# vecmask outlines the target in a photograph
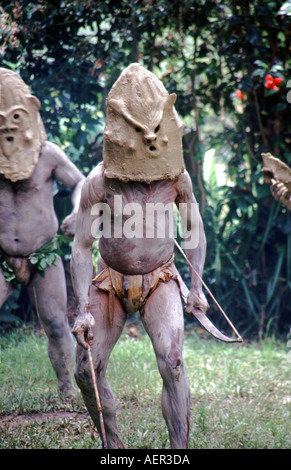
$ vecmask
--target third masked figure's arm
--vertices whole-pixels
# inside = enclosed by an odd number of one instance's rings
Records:
[[[176,203],[185,226],[186,234],[184,242],[184,251],[189,261],[201,278],[203,278],[203,272],[206,254],[206,240],[203,223],[199,210],[199,207],[192,190],[192,183],[189,174],[185,171],[179,176],[177,185],[178,193]],[[191,286],[187,304],[186,311],[191,311],[192,308],[197,308],[205,312],[208,308],[208,304],[202,289],[202,285],[201,281],[195,272],[189,267],[191,275]]]
[[[287,188],[285,184],[280,181],[273,179],[272,178],[271,191],[271,192],[274,198],[288,209],[291,210],[291,198],[290,193]]]

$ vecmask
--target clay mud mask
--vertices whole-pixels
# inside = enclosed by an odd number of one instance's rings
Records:
[[[40,150],[43,143],[47,138],[39,112],[40,106],[40,102],[35,96],[31,95],[28,88],[18,74],[4,68],[0,68],[0,173],[13,182],[30,178],[38,161]]]
[[[123,181],[140,181],[149,183],[155,181],[165,179],[173,179],[184,171],[182,141],[183,124],[174,107],[177,95],[168,93],[160,80],[153,74],[138,64],[130,64],[122,73],[113,86],[108,96],[106,122],[104,134],[104,145],[103,158],[106,177],[119,179]]]

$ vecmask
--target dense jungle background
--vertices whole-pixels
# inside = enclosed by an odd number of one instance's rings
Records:
[[[208,243],[204,280],[241,334],[247,337],[287,336],[291,322],[291,213],[272,198],[269,187],[262,177],[262,152],[270,152],[287,164],[291,165],[291,2],[272,1],[196,0],[121,0],[117,2],[106,0],[31,1],[25,0],[13,1],[5,0],[0,8],[0,66],[9,68],[19,73],[42,103],[41,114],[50,140],[61,146],[72,160],[86,175],[102,158],[102,134],[105,122],[106,98],[111,86],[125,67],[133,62],[139,62],[158,76],[169,92],[177,93],[176,109],[185,123],[184,142],[185,165],[191,176],[195,195],[199,203]],[[0,310],[0,326],[29,318],[25,295],[19,288],[12,299]],[[55,205],[60,221],[70,212],[70,194],[67,188],[55,185]],[[225,321],[209,298],[211,320],[225,330]],[[177,265],[185,280],[189,282],[188,266],[177,253]],[[63,261],[68,264],[71,240],[62,240]]]

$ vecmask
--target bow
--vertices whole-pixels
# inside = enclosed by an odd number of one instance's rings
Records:
[[[204,328],[207,331],[213,336],[221,341],[230,343],[237,342],[242,342],[243,338],[239,334],[232,323],[227,316],[209,289],[191,263],[176,240],[174,239],[175,244],[187,262],[189,266],[194,272],[198,277],[202,284],[205,288],[214,301],[221,312],[237,336],[237,338],[231,338],[225,335],[219,331],[207,317],[203,311],[197,309],[193,309],[191,313],[193,314],[198,321]],[[189,292],[188,288],[185,284],[181,278],[183,288],[182,293],[182,297],[185,303],[187,303],[187,299]]]

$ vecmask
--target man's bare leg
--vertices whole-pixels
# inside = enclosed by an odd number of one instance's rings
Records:
[[[94,339],[93,345],[91,346],[94,366],[96,372],[97,384],[101,402],[105,428],[107,443],[109,449],[120,449],[124,447],[120,437],[116,421],[116,407],[114,397],[109,384],[105,376],[110,355],[114,346],[121,335],[126,319],[126,315],[119,301],[115,297],[114,310],[114,319],[112,328],[109,323],[108,308],[108,294],[91,287],[90,307],[90,311],[95,321],[95,325],[93,329]],[[76,362],[76,371],[75,375],[76,381],[81,391],[85,404],[90,415],[99,432],[100,436],[102,436],[98,411],[87,352],[82,346],[77,345]]]
[[[0,271],[0,309],[6,301],[12,294],[14,289],[13,288],[11,284],[11,283],[6,282],[5,278],[1,270]]]
[[[167,283],[161,283],[159,286],[148,299],[141,313],[144,326],[151,339],[156,356],[159,370],[163,381],[162,404],[162,411],[168,428],[171,446],[172,449],[185,449],[188,447],[189,433],[190,409],[190,393],[187,379],[184,370],[182,354],[182,350],[184,331],[184,324],[183,311],[178,287],[175,281],[170,281]]]
[[[39,319],[47,337],[48,343],[48,354],[54,370],[56,374],[60,393],[67,397],[77,395],[73,383],[74,355],[74,341],[70,329],[66,315],[66,304],[67,300],[65,278],[63,265],[60,258],[56,264],[46,268],[44,277],[36,272],[27,288],[31,299],[34,304],[38,314]]]

